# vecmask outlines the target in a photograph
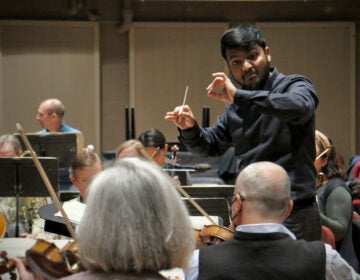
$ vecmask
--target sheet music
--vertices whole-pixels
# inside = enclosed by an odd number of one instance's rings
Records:
[[[82,217],[85,210],[86,204],[85,204],[81,202],[77,200],[79,199],[73,199],[63,203],[63,205],[62,205],[65,212],[69,219],[69,221],[77,225],[80,221]],[[62,215],[60,211],[59,211],[54,215],[57,216],[62,217]]]
[[[190,219],[193,225],[193,228],[198,229],[200,229],[204,227],[204,225],[212,225],[212,224],[206,217],[202,216],[190,216]],[[219,224],[219,217],[217,216],[209,216],[217,223],[215,224]]]

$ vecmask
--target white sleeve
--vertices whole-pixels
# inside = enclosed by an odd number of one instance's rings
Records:
[[[193,255],[190,259],[188,268],[184,271],[186,280],[197,280],[198,278],[199,260],[199,250],[195,250],[193,253]]]
[[[325,244],[326,254],[326,280],[336,280],[340,279],[347,280],[360,280],[360,275],[356,273],[352,267],[344,260],[336,250],[332,249],[332,248],[329,244]]]

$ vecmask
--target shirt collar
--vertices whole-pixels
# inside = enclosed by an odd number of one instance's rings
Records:
[[[268,233],[279,232],[287,234],[293,239],[296,239],[295,235],[283,225],[282,224],[274,223],[263,223],[259,224],[252,224],[240,225],[236,227],[236,231],[246,232],[251,233]]]

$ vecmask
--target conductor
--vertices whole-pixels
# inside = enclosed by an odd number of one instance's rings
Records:
[[[230,77],[223,73],[213,73],[214,79],[207,88],[207,96],[227,103],[224,111],[218,118],[214,126],[207,128],[200,128],[191,109],[188,105],[176,107],[173,111],[167,113],[165,119],[171,121],[179,128],[180,134],[179,139],[191,153],[206,155],[221,155],[230,147],[234,148],[234,159],[238,173],[251,163],[262,161],[270,161],[278,164],[286,170],[291,180],[291,193],[294,204],[292,214],[283,222],[299,239],[312,240],[319,240],[321,230],[319,212],[315,198],[315,170],[313,164],[315,156],[314,131],[315,121],[315,111],[318,104],[318,99],[313,85],[306,77],[299,75],[285,75],[270,66],[271,58],[270,50],[260,30],[252,25],[240,25],[230,29],[223,34],[221,41],[221,53],[228,66]]]

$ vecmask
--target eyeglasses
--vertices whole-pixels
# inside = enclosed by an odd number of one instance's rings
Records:
[[[93,179],[86,179],[75,177],[75,180],[80,184],[85,186],[89,186],[92,180]]]
[[[325,150],[318,155],[316,156],[315,161],[321,158],[322,159],[326,157],[328,152],[330,149],[331,148],[326,148]]]
[[[231,196],[227,198],[228,206],[231,207],[233,203],[234,203],[236,199],[234,198],[236,194],[238,194],[240,197],[240,199],[242,202],[245,201],[245,197],[240,193],[239,192],[237,193],[235,193],[231,195]]]
[[[40,117],[43,117],[45,115],[51,115],[51,113],[45,113],[37,112],[36,115]]]

